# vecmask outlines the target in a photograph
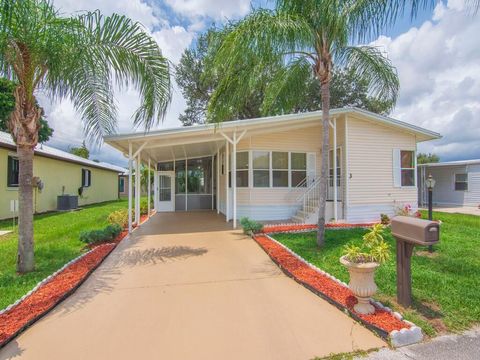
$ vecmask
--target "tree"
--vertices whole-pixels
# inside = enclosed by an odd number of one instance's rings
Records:
[[[438,163],[440,160],[439,156],[433,153],[418,153],[417,158],[417,163],[420,164],[434,163]]]
[[[16,84],[9,80],[4,78],[0,78],[0,131],[10,132],[8,128],[8,120],[12,111],[14,110],[15,106],[15,99],[14,92]],[[40,119],[40,123],[38,141],[40,143],[44,143],[48,141],[52,135],[54,130],[49,126],[47,121],[44,118],[44,111],[41,107],[42,115]],[[36,105],[38,106],[38,102]]]
[[[393,106],[397,97],[399,82],[395,69],[387,58],[383,56],[378,48],[367,45],[350,45],[351,39],[366,39],[372,25],[383,26],[386,20],[377,1],[287,0],[277,0],[274,10],[264,9],[255,10],[239,22],[229,26],[212,63],[212,72],[221,74],[219,83],[212,95],[208,105],[208,115],[211,122],[222,121],[231,108],[236,109],[243,98],[243,89],[234,85],[255,82],[255,76],[265,67],[273,63],[285,64],[283,71],[278,72],[266,88],[262,108],[269,111],[285,104],[298,103],[298,99],[302,97],[312,72],[318,83],[322,105],[322,137],[321,142],[322,162],[319,189],[318,246],[324,245],[326,196],[327,192],[329,136],[329,118],[331,94],[330,89],[334,64],[340,69],[350,69],[355,75],[364,80],[371,94]]]
[[[40,89],[55,99],[69,98],[82,118],[87,137],[99,141],[104,134],[114,133],[116,129],[117,111],[113,95],[114,81],[121,86],[133,85],[138,89],[140,96],[140,106],[133,116],[134,126],[144,126],[146,130],[163,118],[170,99],[170,82],[168,61],[164,58],[158,45],[140,24],[120,15],[102,16],[99,11],[82,13],[71,17],[61,17],[49,0],[0,0],[0,68],[3,76],[17,84],[14,91],[15,107],[8,120],[8,127],[17,147],[17,155],[19,159],[19,231],[17,270],[21,273],[32,271],[34,267],[32,179],[33,175],[33,151],[39,140],[39,130],[42,111],[36,102],[35,93]]]
[[[69,151],[70,151],[70,153],[83,158],[88,159],[89,159],[90,152],[86,145],[85,141],[83,141],[82,144],[82,146],[78,147],[71,147]]]
[[[195,48],[185,50],[176,69],[176,80],[179,85],[186,100],[187,106],[184,112],[178,119],[186,126],[205,123],[208,103],[219,82],[218,76],[205,75],[209,55],[215,53],[217,47],[217,42],[211,41],[214,35],[220,34],[219,30],[212,28],[198,38]],[[264,94],[267,83],[273,80],[277,71],[284,71],[284,64],[276,64],[263,76],[264,82],[255,82],[256,89],[254,89],[255,96],[249,95],[247,101],[233,113],[227,115],[230,117],[222,120],[234,120],[262,116],[269,116],[284,113],[304,111],[313,111],[321,109],[321,98],[317,95],[320,93],[319,84],[311,72],[302,97],[295,97],[296,103],[292,102],[291,104],[279,103],[276,108],[262,109]],[[359,78],[352,69],[334,69],[331,84],[331,107],[337,108],[354,106],[381,114],[387,115],[392,107],[391,102],[373,97],[369,94],[368,81]]]

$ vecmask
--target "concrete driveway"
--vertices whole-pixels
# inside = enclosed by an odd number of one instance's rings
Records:
[[[158,214],[122,243],[76,292],[49,314],[0,351],[0,359],[103,359],[276,359],[309,359],[334,353],[382,347],[385,343],[343,313],[284,275],[255,242],[227,226],[223,217],[211,212]]]

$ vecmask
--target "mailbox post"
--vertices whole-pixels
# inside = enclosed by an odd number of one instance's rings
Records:
[[[412,299],[411,280],[411,258],[414,246],[428,246],[438,243],[439,239],[439,225],[437,222],[404,216],[397,216],[392,219],[391,224],[391,231],[396,240],[396,245],[397,253],[396,257],[397,263],[397,301],[403,306],[408,308],[411,304]]]

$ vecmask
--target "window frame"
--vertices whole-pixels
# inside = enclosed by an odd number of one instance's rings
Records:
[[[453,178],[453,183],[454,191],[463,192],[468,192],[469,190],[468,172],[455,172]],[[466,181],[457,181],[457,178],[456,180],[457,175],[465,175],[466,177]],[[466,184],[466,189],[457,189],[456,186],[457,183],[461,183]]]
[[[399,149],[399,157],[400,185],[401,188],[415,188],[417,185],[416,155],[416,151],[414,150]],[[412,154],[412,165],[413,167],[406,168],[402,167],[402,152],[411,152]],[[404,185],[402,179],[403,179],[402,174],[403,170],[412,171],[413,171],[413,185]]]
[[[86,188],[91,187],[91,171],[90,169],[82,168],[82,170],[81,187]],[[88,177],[88,183],[85,181]],[[87,175],[89,176],[84,176]]]
[[[118,191],[121,193],[124,193],[125,191],[125,177],[121,176],[120,178],[119,176],[119,187]]]
[[[246,189],[244,188],[253,189],[294,189],[298,186],[292,186],[292,172],[297,171],[301,171],[305,173],[305,179],[308,175],[308,154],[311,152],[305,151],[289,151],[274,149],[275,150],[255,149],[251,149],[247,150],[240,150],[236,153],[244,152],[248,152],[248,169],[237,169],[237,172],[242,171],[248,171],[248,187],[241,187],[237,186],[237,188]],[[253,169],[253,152],[264,152],[269,154],[269,169]],[[288,153],[288,169],[273,169],[273,153]],[[269,185],[262,187],[254,186],[254,170],[265,171],[269,171]],[[284,171],[288,173],[288,186],[273,186],[273,171]],[[292,154],[303,154],[305,157],[305,169],[292,169]],[[229,160],[228,183],[228,188],[232,189],[231,178],[232,152],[229,155]],[[223,152],[221,156],[224,156]]]
[[[7,157],[7,188],[15,189],[19,187],[19,160],[17,156],[12,154],[10,156],[10,153]],[[10,166],[12,160],[14,165],[16,163],[17,170],[16,168],[17,175],[16,173],[17,182],[16,184],[11,182],[11,178],[10,171],[11,171]]]

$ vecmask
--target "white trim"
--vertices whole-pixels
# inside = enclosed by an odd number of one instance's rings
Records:
[[[129,142],[129,159],[128,163],[129,167],[128,179],[129,177],[128,188],[128,232],[131,233],[132,231],[132,206],[133,198],[132,200],[133,193],[132,178],[133,166],[132,161],[133,163],[132,154],[132,143]]]
[[[221,213],[220,212],[220,165],[220,149],[217,149],[217,158],[216,165],[217,163],[216,180],[216,206],[217,214]]]
[[[151,193],[151,161],[149,157],[148,162],[148,167],[147,190],[148,194],[147,195],[147,199],[148,215],[146,216],[150,217],[150,211]]]
[[[226,201],[225,200],[226,212],[226,222],[230,221],[229,220],[230,215],[229,196],[229,143],[226,139],[225,144],[225,149],[226,147],[225,154],[225,189],[226,193],[225,197]]]
[[[348,219],[349,195],[350,172],[349,171],[349,148],[348,146],[349,142],[348,121],[348,117],[346,114],[345,119],[345,126],[344,124],[345,132],[345,137],[344,141],[345,151],[345,176],[344,174],[345,183],[344,181],[345,187],[345,198],[343,199],[344,207],[344,219]]]

